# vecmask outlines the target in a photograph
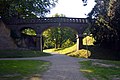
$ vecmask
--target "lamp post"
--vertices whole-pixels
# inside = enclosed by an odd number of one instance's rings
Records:
[[[55,50],[57,48],[56,45],[56,39],[54,37],[55,45]]]

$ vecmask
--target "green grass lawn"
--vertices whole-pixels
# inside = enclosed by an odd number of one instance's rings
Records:
[[[19,60],[21,61],[15,60],[0,60],[0,80],[23,80],[21,79],[25,78],[25,80],[27,80],[27,78],[31,78],[32,77],[38,75],[36,76],[40,77],[40,74],[43,74],[41,73],[48,69],[48,66],[51,64],[49,62],[39,61],[25,60]],[[28,79],[30,80],[32,79]],[[34,80],[36,80],[35,78]]]
[[[0,58],[17,58],[30,57],[37,57],[46,56],[50,56],[51,54],[39,51],[31,51],[27,50],[29,51],[25,50],[27,51],[23,50],[0,50]]]
[[[56,52],[62,54],[66,54],[76,51],[77,44],[76,46],[76,44],[72,46],[64,49],[59,49],[61,48],[57,49],[53,48],[54,49],[48,49],[42,51],[44,52]]]
[[[90,80],[120,80],[120,61],[113,61],[99,60],[93,60],[95,61],[91,60],[89,61],[84,61],[80,62],[81,66],[80,71],[83,72],[84,75]]]

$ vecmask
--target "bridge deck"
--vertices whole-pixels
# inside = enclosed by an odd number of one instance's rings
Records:
[[[88,19],[86,18],[75,18],[61,17],[44,17],[46,18],[41,18],[27,19],[11,19],[7,21],[4,22],[9,25],[20,24],[34,24],[47,23],[80,23],[84,24],[88,23]]]

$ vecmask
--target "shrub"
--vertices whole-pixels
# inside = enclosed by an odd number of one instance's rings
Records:
[[[88,50],[83,49],[79,50],[73,53],[67,55],[74,57],[87,58],[91,56],[91,52]]]

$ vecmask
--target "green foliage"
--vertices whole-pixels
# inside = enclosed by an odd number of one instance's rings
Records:
[[[36,36],[36,32],[32,29],[29,28],[27,29],[22,30],[22,33],[27,35]]]
[[[65,40],[67,41],[62,44],[62,48],[66,48],[74,45],[76,43],[72,42],[69,38],[68,40]]]
[[[24,60],[19,60],[21,61],[15,60],[0,60],[0,79],[3,80],[22,80],[24,78],[29,78],[36,75],[36,74],[40,74],[39,75],[43,73],[44,71],[48,69],[48,65],[51,65],[47,62],[42,61],[38,61]]]
[[[88,50],[83,49],[76,51],[69,54],[67,55],[69,56],[81,58],[87,58],[91,56],[91,52]]]
[[[43,32],[44,42],[44,47],[46,48],[50,48],[50,45],[53,49],[53,47],[57,48],[61,48],[68,47],[74,44],[74,42],[76,38],[76,32],[75,31],[71,29],[66,27],[67,28],[62,28],[59,27],[55,28],[51,28]]]
[[[85,36],[87,37],[83,38],[83,45],[88,45],[89,46],[94,45],[95,39],[91,36]]]
[[[1,4],[0,11],[0,17],[5,18],[15,17],[16,16],[20,18],[34,18],[38,16],[42,17],[45,16],[46,13],[50,12],[50,9],[53,7],[55,7],[55,5],[57,2],[57,0],[0,0],[0,6]]]
[[[88,16],[90,20],[90,22],[93,27],[91,27],[91,31],[96,40],[96,44],[98,44],[103,47],[105,48],[109,48],[114,49],[112,48],[117,49],[119,49],[120,45],[120,27],[119,29],[120,15],[119,17],[120,13],[120,1],[118,0],[95,0],[96,2],[96,4],[92,11],[88,14]],[[91,20],[93,18],[96,20]]]
[[[120,78],[120,61],[103,61],[93,60],[95,61],[91,60],[92,61],[83,61],[79,63],[82,65],[80,71],[83,72],[86,77],[88,77],[89,80],[94,80],[92,79],[99,80],[111,80],[118,79],[119,80]]]

